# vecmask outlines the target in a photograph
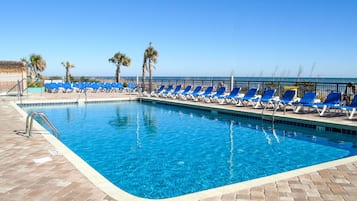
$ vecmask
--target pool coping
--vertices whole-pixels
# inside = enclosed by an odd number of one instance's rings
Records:
[[[129,194],[113,184],[89,165],[86,162],[73,152],[38,123],[35,120],[34,126],[48,142],[54,146],[56,150],[60,150],[64,157],[71,163],[85,176],[95,185],[101,190],[113,198],[120,200],[159,200],[168,201],[191,200],[200,200],[209,197],[220,196],[241,190],[287,179],[301,175],[314,172],[357,161],[357,156],[353,156],[307,167],[297,169],[251,180],[237,183],[223,186],[194,193],[187,194],[175,197],[163,199],[152,199],[142,198]],[[72,103],[83,104],[83,101],[76,102],[72,100],[34,100],[30,101],[22,102],[24,104],[43,104],[50,103],[48,104],[63,103]],[[108,99],[101,99],[87,100],[88,103],[115,101],[125,101],[136,100],[139,98],[119,98],[115,99],[112,98]],[[9,103],[18,111],[25,120],[28,114],[18,106],[16,102]],[[218,109],[221,107],[205,107],[208,108]],[[157,99],[149,99],[152,100],[157,101]],[[160,99],[160,101],[166,101]]]

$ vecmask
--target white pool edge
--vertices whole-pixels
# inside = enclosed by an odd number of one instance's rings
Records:
[[[163,199],[150,199],[142,198],[129,194],[113,184],[98,172],[51,134],[48,131],[35,121],[33,126],[38,130],[41,131],[41,135],[51,144],[55,147],[56,150],[60,150],[65,158],[69,161],[85,176],[96,186],[105,193],[117,200],[148,201],[153,200],[172,201],[195,200],[200,200],[205,198],[221,196],[224,194],[232,193],[241,190],[283,180],[329,168],[357,161],[357,156],[353,156],[319,164],[272,175],[251,180],[233,184],[193,193],[171,198]],[[26,121],[27,113],[20,108],[14,101],[10,104],[22,115],[24,123]],[[48,101],[41,100],[37,101],[25,102],[28,103],[53,103],[74,102],[72,101],[54,100]],[[100,102],[113,101],[113,99],[97,99],[93,100],[88,100],[88,102]],[[134,100],[128,98],[121,98],[117,101],[123,101]]]

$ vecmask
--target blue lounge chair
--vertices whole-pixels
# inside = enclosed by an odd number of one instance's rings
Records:
[[[165,89],[165,85],[162,85],[160,88],[155,91],[153,91],[149,94],[151,95],[149,96],[158,97],[160,96],[168,90],[171,91],[173,87],[173,85],[170,85],[166,88],[168,89]],[[145,91],[143,94],[144,96],[148,96]]]
[[[193,86],[190,85],[186,86],[186,88],[182,91],[180,91],[174,96],[171,97],[174,98],[174,99],[178,97],[187,95],[190,91],[192,87]]]
[[[179,94],[182,95],[188,95],[189,94],[192,87],[191,85],[188,85],[182,93]]]
[[[68,93],[69,92],[73,92],[74,89],[73,88],[71,83],[69,82],[67,82],[63,84],[64,91],[62,91]]]
[[[113,88],[111,84],[112,83],[104,83],[104,85],[102,87],[103,91],[108,92],[112,92]]]
[[[232,101],[231,100],[237,97],[238,97],[238,95],[240,91],[241,88],[240,87],[236,87],[232,89],[231,93],[227,94],[229,95],[218,97],[218,100],[219,104],[223,104],[224,102],[228,103]]]
[[[253,88],[249,89],[247,93],[242,97],[238,97],[234,98],[235,103],[239,106],[244,106],[253,99],[257,98],[256,97],[256,93],[257,95],[258,89],[256,88]]]
[[[190,92],[185,95],[182,95],[181,98],[183,100],[192,99],[193,101],[194,97],[198,96],[202,88],[202,86],[198,86],[193,90],[195,91]]]
[[[59,91],[59,87],[57,83],[56,83],[50,82],[52,83],[46,83],[45,86],[46,91],[50,93],[58,92]]]
[[[210,95],[204,98],[205,102],[213,102],[217,100],[219,96],[220,97],[223,97],[226,89],[223,85],[222,87],[218,88],[216,93],[212,95]]]
[[[241,89],[240,87],[235,87],[237,88],[233,88],[233,89],[230,93],[229,95],[222,97],[225,99],[231,99],[236,97],[239,93]]]
[[[302,97],[300,101],[293,102],[292,105],[296,107],[294,111],[296,113],[297,113],[301,110],[299,109],[304,109],[305,106],[308,106],[314,103],[316,96],[317,98],[317,93],[315,92],[305,92],[304,96]]]
[[[132,83],[128,83],[127,90],[130,92],[132,92],[136,90],[136,85],[135,84],[131,82]]]
[[[79,82],[73,82],[72,86],[76,92],[79,90]]]
[[[166,85],[162,85],[157,91],[156,93],[160,93],[164,90],[165,86]]]
[[[167,94],[171,93],[172,89],[173,89],[173,85],[169,85],[167,89],[158,94],[158,96],[165,96]]]
[[[254,106],[254,108],[258,108],[260,106],[264,108],[265,110],[266,108],[270,103],[271,105],[273,104],[272,99],[273,101],[273,96],[275,95],[276,89],[267,89],[263,94],[262,96],[254,99],[251,99],[251,101],[257,103]]]
[[[120,91],[124,89],[124,87],[122,83],[113,82],[111,85],[112,85],[114,91]]]
[[[165,85],[161,85],[157,90],[153,91],[149,94],[145,91],[143,92],[143,96],[156,96],[157,98],[158,94],[159,94],[163,92],[165,88]]]
[[[162,92],[166,94],[167,94],[171,92],[173,88],[173,85],[169,85],[167,89]]]
[[[82,82],[80,83],[79,84],[79,91],[80,93],[85,92],[88,90],[89,84],[90,83]],[[102,84],[104,83],[98,83],[100,89],[102,89]]]
[[[63,82],[59,82],[55,84],[57,84],[58,91],[56,92],[63,92],[64,90],[64,83]]]
[[[206,97],[210,96],[213,90],[213,86],[210,86],[205,90],[206,91],[200,94],[196,97],[195,96],[194,101],[196,101],[204,99]]]
[[[124,91],[124,87],[123,83],[118,83],[117,86],[118,89],[122,91],[123,89]]]
[[[118,90],[117,85],[117,83],[116,82],[114,82],[110,83],[110,84],[112,88],[113,89],[111,90],[116,92]]]
[[[86,89],[91,89],[93,93],[94,92],[98,92],[101,88],[100,84],[96,82],[92,83],[90,83]]]
[[[285,115],[286,111],[286,107],[288,106],[292,106],[296,92],[295,90],[286,90],[283,95],[281,99],[274,102],[275,107],[274,112],[274,114],[277,110],[282,108],[284,112]]]
[[[180,91],[182,86],[181,85],[177,85],[174,90],[174,91],[167,93],[169,94],[164,95],[164,97],[171,97],[176,96],[176,93],[177,95]]]
[[[332,106],[332,108],[336,109],[340,109],[347,112],[346,113],[348,119],[352,119],[357,109],[357,93],[352,100],[352,101],[349,105],[341,106]]]
[[[217,97],[217,101],[219,104],[223,104],[225,102],[227,103],[236,97],[237,97],[241,89],[240,87],[235,87],[237,88],[233,88],[229,95],[224,95]]]
[[[320,116],[323,116],[326,110],[329,110],[335,106],[336,106],[340,105],[341,97],[342,97],[340,92],[332,92],[328,94],[328,95],[323,103],[319,103],[307,104],[306,106],[312,107],[316,109]]]

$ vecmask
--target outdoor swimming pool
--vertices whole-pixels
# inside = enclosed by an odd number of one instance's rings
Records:
[[[313,130],[299,127],[280,125],[273,125],[263,121],[204,111],[159,104],[122,101],[124,102],[76,105],[44,106],[31,106],[23,107],[26,112],[33,111],[44,112],[54,124],[61,133],[61,141],[105,177],[120,188],[136,196],[148,198],[165,198],[177,196],[270,175],[354,155],[357,153],[355,136],[351,136],[334,133],[317,133]]]

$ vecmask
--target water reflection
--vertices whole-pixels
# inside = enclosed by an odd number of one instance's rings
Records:
[[[130,121],[130,116],[128,114],[122,113],[121,114],[120,107],[116,107],[116,113],[115,111],[116,117],[114,119],[109,121],[109,124],[112,126],[120,128],[125,128],[129,125]]]
[[[277,143],[280,143],[280,140],[277,134],[275,129],[273,128],[271,129],[271,133],[270,135],[270,131],[269,134],[263,126],[261,129],[266,139],[268,144],[270,145],[272,144],[272,140],[271,136],[272,135]]]
[[[152,135],[157,133],[158,128],[157,127],[157,121],[155,117],[154,112],[152,112],[156,109],[153,107],[144,107],[143,110],[143,118],[145,130],[146,130],[148,135]]]
[[[68,106],[66,109],[66,116],[67,122],[71,122],[72,118],[70,117],[72,117],[70,108]]]
[[[140,136],[140,120],[139,111],[139,107],[138,105],[136,112],[136,143],[137,147],[141,147]]]
[[[233,128],[234,122],[235,121],[231,120],[229,126],[229,132],[230,144],[230,148],[229,165],[229,176],[230,181],[233,177],[233,163],[234,149],[234,145],[233,132]]]

